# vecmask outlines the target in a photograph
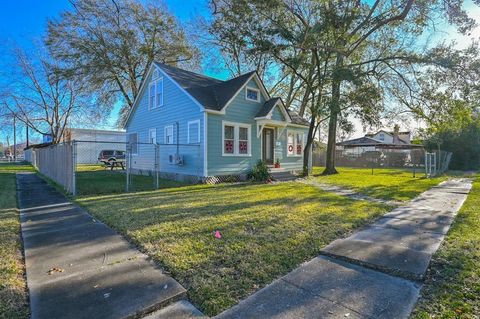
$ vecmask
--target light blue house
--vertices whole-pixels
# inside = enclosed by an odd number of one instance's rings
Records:
[[[126,123],[127,140],[132,144],[131,168],[143,171],[158,170],[166,177],[183,180],[200,178],[204,181],[220,181],[225,177],[244,177],[260,159],[273,166],[277,158],[283,171],[301,171],[303,163],[303,150],[308,130],[308,122],[293,112],[286,109],[280,98],[270,97],[256,71],[225,81],[219,80],[163,64],[154,63],[140,89],[140,93],[135,101]],[[157,143],[157,150],[149,143]]]

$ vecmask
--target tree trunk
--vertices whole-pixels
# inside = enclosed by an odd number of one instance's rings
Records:
[[[328,137],[326,159],[326,167],[322,174],[323,175],[329,175],[338,173],[335,167],[336,134],[337,132],[337,122],[338,116],[340,112],[340,90],[342,79],[338,72],[342,69],[343,65],[343,55],[337,53],[335,70],[333,79],[332,84],[332,99],[330,107],[330,113],[328,133]]]
[[[309,175],[308,164],[310,156],[310,149],[313,144],[314,138],[313,134],[315,130],[315,118],[316,117],[312,116],[307,137],[307,141],[305,145],[304,144],[303,157],[303,173],[304,177]]]
[[[336,137],[337,121],[338,113],[333,110],[332,109],[329,120],[328,137],[327,147],[326,160],[326,167],[322,174],[323,175],[329,175],[338,173],[335,167],[335,157],[336,141]]]

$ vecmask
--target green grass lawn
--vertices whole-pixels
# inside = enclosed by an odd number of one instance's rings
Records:
[[[95,194],[125,193],[126,177],[125,171],[117,168],[112,171],[101,165],[94,164],[92,165],[78,165],[76,170],[77,192],[80,195]],[[153,176],[147,176],[135,175],[131,174],[131,191],[138,191],[153,190],[155,187],[155,180]],[[183,185],[182,183],[170,180],[159,179],[159,188],[172,187],[177,187]]]
[[[426,282],[421,293],[421,297],[412,318],[479,318],[480,312],[480,177],[473,183],[473,188],[466,201],[457,216],[446,238],[432,260]]]
[[[214,315],[230,307],[255,291],[295,268],[301,263],[318,255],[321,248],[337,238],[345,236],[354,229],[371,221],[389,210],[388,206],[362,201],[357,201],[327,193],[312,186],[298,183],[282,183],[277,185],[267,184],[249,184],[195,185],[168,188],[152,191],[122,194],[82,196],[76,200],[97,217],[123,234],[148,254],[187,289],[191,301],[208,315]],[[221,240],[214,237],[215,229],[222,233]]]
[[[16,186],[15,173],[21,171],[29,171],[33,170],[31,166],[25,165],[18,165],[6,163],[0,163],[0,318],[27,318],[29,313],[28,304],[28,296],[26,286],[23,256],[21,249],[20,225],[16,199]]]
[[[323,183],[335,184],[353,189],[363,194],[382,199],[403,201],[411,199],[435,185],[448,178],[443,176],[432,178],[426,178],[422,172],[418,172],[414,178],[412,171],[397,169],[391,169],[377,168],[373,170],[373,175],[371,169],[367,168],[347,168],[343,167],[337,168],[339,174],[324,176],[320,175],[324,168],[320,167],[314,167],[313,173],[315,181]]]

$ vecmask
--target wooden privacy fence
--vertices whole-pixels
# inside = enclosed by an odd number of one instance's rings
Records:
[[[74,168],[73,161],[73,147],[71,143],[63,143],[40,148],[29,149],[30,153],[26,156],[26,160],[30,161],[38,170],[42,174],[64,187],[67,192],[75,194]]]

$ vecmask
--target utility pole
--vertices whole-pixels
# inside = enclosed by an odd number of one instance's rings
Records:
[[[27,123],[26,125],[26,148],[30,147],[29,146],[29,127]]]
[[[14,114],[13,120],[13,124],[14,130],[13,134],[14,134],[14,143],[13,147],[14,151],[13,157],[14,155],[14,162],[16,162],[16,117]]]

